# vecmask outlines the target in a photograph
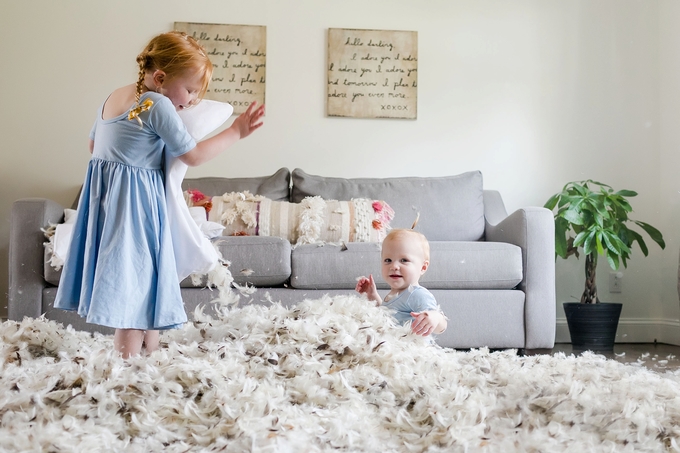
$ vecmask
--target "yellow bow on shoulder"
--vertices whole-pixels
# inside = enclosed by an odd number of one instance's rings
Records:
[[[141,103],[138,103],[135,108],[134,106],[130,111],[128,115],[128,120],[136,119],[141,127],[143,127],[143,123],[139,117],[139,114],[150,109],[154,102],[150,99],[147,99]]]

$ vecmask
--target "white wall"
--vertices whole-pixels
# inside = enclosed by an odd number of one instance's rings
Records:
[[[607,291],[608,268],[600,267],[600,298],[624,302],[622,339],[680,341],[678,298],[675,288],[678,250],[679,190],[672,173],[680,159],[675,146],[680,140],[673,127],[678,121],[680,35],[674,30],[680,11],[673,0],[473,0],[391,0],[303,1],[297,0],[133,1],[100,2],[43,0],[28,2],[4,2],[0,26],[2,164],[0,171],[0,290],[6,294],[10,203],[21,197],[48,197],[70,205],[83,178],[88,156],[85,143],[96,110],[112,89],[136,80],[135,56],[151,36],[171,28],[174,21],[265,25],[267,29],[267,115],[265,128],[208,164],[190,171],[189,176],[252,176],[270,174],[281,167],[300,168],[312,174],[347,177],[432,176],[481,169],[486,187],[501,190],[509,211],[525,205],[541,205],[569,180],[591,178],[640,192],[633,205],[636,217],[661,228],[670,246],[663,252],[650,244],[651,256],[642,260],[639,249],[625,274],[623,294],[610,296]],[[326,33],[330,27],[418,31],[419,46],[418,120],[331,119],[325,116]],[[583,261],[558,261],[558,317],[563,318],[560,302],[581,296]]]
[[[667,333],[668,341],[680,345],[680,328],[676,313],[678,292],[676,287],[670,283],[678,278],[677,266],[680,241],[680,180],[678,173],[680,166],[680,31],[677,26],[680,15],[680,2],[673,0],[664,0],[660,3],[659,26],[659,86],[658,91],[660,118],[659,161],[659,224],[667,236],[667,251],[659,261],[659,297],[662,302],[657,308],[650,309],[651,317],[658,317],[666,320],[664,329]]]

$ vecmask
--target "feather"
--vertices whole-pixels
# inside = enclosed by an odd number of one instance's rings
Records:
[[[375,452],[434,451],[678,451],[680,407],[680,375],[676,372],[657,373],[643,366],[625,365],[595,354],[518,356],[515,350],[491,351],[487,348],[458,351],[429,345],[405,326],[397,326],[389,313],[354,295],[327,296],[286,307],[263,294],[268,304],[224,305],[220,303],[197,307],[189,324],[162,334],[160,351],[124,360],[112,350],[112,337],[78,331],[43,318],[2,322],[0,331],[0,451],[298,451],[321,452],[338,450]],[[640,362],[664,366],[663,358],[641,355]],[[240,293],[225,288],[234,298]]]

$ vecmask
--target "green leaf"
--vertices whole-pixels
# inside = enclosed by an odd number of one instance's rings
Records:
[[[623,255],[623,254],[628,255],[631,251],[629,245],[618,236],[613,234],[612,233],[611,237],[619,251],[619,252],[616,253]]]
[[[625,190],[623,190],[618,191],[614,194],[622,197],[634,197],[638,195],[638,193],[634,191],[624,189]]]
[[[555,251],[556,255],[561,257],[565,259],[567,258],[567,241],[564,233],[560,234],[556,231],[555,238]]]
[[[559,194],[555,194],[545,203],[544,207],[552,211],[555,207],[556,206],[560,196]]]
[[[596,235],[596,239],[597,253],[600,255],[604,255],[604,248],[602,244],[601,237],[601,233],[600,233]]]
[[[618,255],[608,253],[606,256],[608,262],[610,266],[613,270],[618,270],[620,265],[619,262]]]
[[[662,249],[665,249],[665,242],[660,231],[654,227],[644,222],[640,221],[634,221],[637,225],[641,227]]]
[[[608,214],[602,214],[600,215],[594,215],[593,217],[595,222],[600,229],[603,229],[605,220],[608,220]]]
[[[628,201],[622,198],[616,200],[617,205],[621,208],[621,209],[627,213],[632,212],[632,208]],[[627,220],[627,215],[626,218]]]
[[[611,186],[608,185],[603,183],[592,180],[588,179],[590,180],[584,181],[584,183],[591,183],[597,185],[601,187],[612,189]]]
[[[578,210],[570,208],[560,214],[564,219],[571,223],[578,225],[583,225],[584,221],[581,214]]]
[[[561,194],[557,194],[560,195],[558,199],[558,203],[557,208],[562,208],[570,204],[571,203],[571,199],[570,198],[567,194],[563,193]]]
[[[584,253],[587,255],[593,253],[593,244],[595,236],[595,231],[586,231],[584,232],[588,233],[584,242],[583,241],[583,245]]]
[[[588,186],[577,185],[575,184],[571,186],[571,188],[574,192],[576,194],[582,197],[586,196],[590,191],[587,187]]]
[[[636,241],[638,244],[644,256],[648,256],[648,249],[644,240],[642,236],[638,233],[632,230],[629,230],[630,235],[632,239],[631,240],[631,244]]]
[[[620,252],[619,248],[615,245],[615,241],[618,240],[620,241],[617,236],[613,235],[609,232],[608,231],[604,231],[602,235],[606,246],[609,251],[618,255]]]
[[[583,243],[586,239],[590,231],[586,230],[582,230],[581,232],[577,234],[573,242],[573,247],[577,247],[583,244]]]

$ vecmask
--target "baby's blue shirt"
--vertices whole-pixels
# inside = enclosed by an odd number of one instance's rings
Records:
[[[391,311],[397,322],[403,325],[414,319],[411,315],[411,312],[420,312],[430,310],[439,310],[438,305],[432,293],[422,286],[410,285],[409,287],[393,299],[383,304],[383,306]]]

